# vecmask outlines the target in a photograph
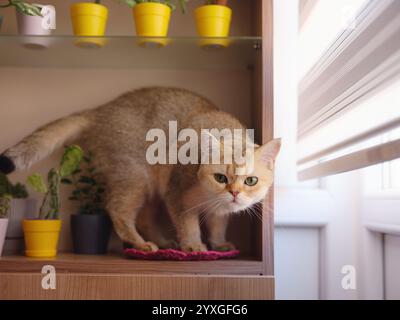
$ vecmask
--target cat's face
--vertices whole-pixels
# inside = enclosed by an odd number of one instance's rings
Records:
[[[238,174],[238,166],[235,164],[215,164],[201,165],[197,175],[201,186],[208,199],[206,199],[214,205],[209,209],[222,213],[232,213],[244,210],[263,200],[267,193],[273,182],[273,164],[280,149],[280,140],[276,139],[260,147],[255,148],[253,155],[255,163],[251,165],[248,163],[239,167],[247,174]]]

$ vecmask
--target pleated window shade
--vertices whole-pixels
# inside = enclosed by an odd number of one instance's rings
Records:
[[[349,171],[400,158],[400,140],[391,141],[386,143],[377,143],[375,138],[389,131],[400,127],[400,0],[353,0],[359,7],[353,12],[354,18],[345,28],[340,29],[339,35],[317,59],[299,83],[299,119],[298,124],[299,180],[313,179]],[[320,32],[324,33],[324,25],[312,26],[312,21],[302,21],[301,33],[319,27]],[[329,10],[320,10],[321,15],[311,13],[308,8],[307,19],[323,20],[322,14],[329,14]],[[321,5],[327,0],[318,0],[313,8],[317,10],[317,4]],[[306,39],[306,34],[299,37]]]

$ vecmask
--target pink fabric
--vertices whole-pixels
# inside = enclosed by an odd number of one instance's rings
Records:
[[[147,260],[165,260],[188,261],[213,260],[224,259],[229,259],[234,258],[238,256],[240,252],[237,250],[223,252],[215,251],[197,252],[193,252],[187,253],[182,251],[171,249],[161,249],[157,251],[153,252],[148,252],[130,248],[124,250],[125,255],[129,257],[134,259]]]

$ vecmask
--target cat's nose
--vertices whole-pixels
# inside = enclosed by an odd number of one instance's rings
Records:
[[[239,193],[238,191],[228,191],[234,196],[232,197],[236,198]]]

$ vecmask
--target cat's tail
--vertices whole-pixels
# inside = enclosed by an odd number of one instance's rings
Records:
[[[13,147],[10,148],[0,155],[0,172],[7,174],[17,170],[27,169],[33,164],[50,155],[53,151],[61,146],[69,140],[77,138],[85,128],[86,129],[90,124],[89,118],[87,113],[82,113],[78,114],[74,114],[68,117],[57,120],[46,125],[38,129],[33,133],[25,138]]]

